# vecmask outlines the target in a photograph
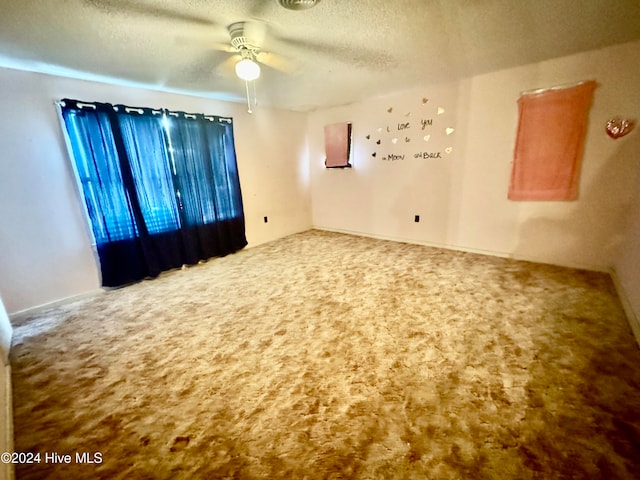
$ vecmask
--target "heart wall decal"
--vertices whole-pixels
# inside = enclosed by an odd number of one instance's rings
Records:
[[[615,139],[621,138],[631,132],[635,126],[635,122],[632,120],[613,118],[607,122],[606,129],[607,134],[612,138]]]

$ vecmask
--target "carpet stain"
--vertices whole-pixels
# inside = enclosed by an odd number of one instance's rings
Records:
[[[175,452],[180,451],[187,447],[191,438],[188,436],[179,436],[177,437],[176,437],[173,444],[170,449],[171,452]]]

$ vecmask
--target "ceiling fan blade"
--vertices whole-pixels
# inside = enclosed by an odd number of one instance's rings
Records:
[[[342,45],[334,45],[320,41],[304,39],[292,39],[278,36],[277,40],[285,44],[290,48],[304,49],[311,50],[322,55],[330,57],[342,62],[358,66],[366,66],[375,64],[377,68],[390,68],[397,65],[397,59],[393,56],[385,52],[366,47]]]
[[[227,42],[213,41],[211,35],[209,35],[198,37],[180,35],[176,37],[176,43],[180,45],[197,47],[212,50],[230,53],[236,52],[236,49]]]
[[[256,60],[260,63],[281,72],[292,75],[298,73],[299,73],[299,66],[292,61],[280,55],[274,54],[275,53],[261,51],[256,55]]]
[[[109,14],[129,14],[144,15],[165,20],[179,21],[206,26],[217,25],[217,22],[210,19],[182,12],[178,9],[163,7],[149,3],[127,0],[83,0],[84,3],[90,6],[101,10]]]
[[[276,3],[275,0],[251,0],[249,10],[252,17],[256,17],[260,18],[264,16],[270,8],[273,8]]]
[[[181,84],[196,85],[209,83],[217,74],[217,67],[228,60],[226,54],[216,51],[209,51],[201,55],[194,61],[185,62],[185,65],[176,66],[169,80],[170,84]]]
[[[218,75],[227,77],[230,76],[235,76],[235,65],[243,58],[237,54],[229,57],[221,63],[216,66],[215,70]]]
[[[267,32],[267,24],[261,21],[257,20],[249,20],[244,23],[244,35],[249,41],[253,45],[257,47],[262,47],[264,44]]]

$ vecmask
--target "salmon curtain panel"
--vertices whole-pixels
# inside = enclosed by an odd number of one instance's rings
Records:
[[[326,155],[325,166],[328,168],[346,168],[351,167],[350,161],[351,143],[351,123],[336,123],[338,124],[327,125],[324,127],[325,145],[325,151]]]
[[[581,157],[588,119],[588,113],[596,86],[596,81],[587,81],[571,87],[545,90],[522,95],[518,100],[519,120],[508,198],[512,200],[573,200],[577,198]]]

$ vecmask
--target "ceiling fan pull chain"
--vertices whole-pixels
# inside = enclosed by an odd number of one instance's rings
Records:
[[[247,99],[248,113],[251,114],[253,113],[251,107],[249,91],[248,80],[245,80],[246,94]]]
[[[257,107],[257,101],[256,84],[256,80],[252,81],[253,90],[254,102],[254,107]]]

